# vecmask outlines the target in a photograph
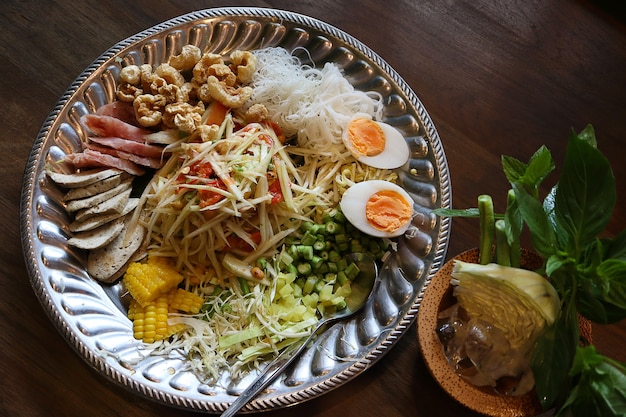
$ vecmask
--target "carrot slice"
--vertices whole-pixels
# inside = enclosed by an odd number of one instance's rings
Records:
[[[218,101],[216,100],[209,104],[205,112],[206,119],[205,122],[206,125],[221,125],[230,109]]]

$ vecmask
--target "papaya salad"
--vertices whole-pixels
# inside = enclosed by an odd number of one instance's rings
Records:
[[[81,120],[89,136],[81,152],[67,155],[63,161],[88,174],[110,170],[132,178],[134,195],[125,200],[124,232],[116,237],[118,247],[127,247],[139,231],[141,243],[102,282],[121,278],[130,300],[127,317],[132,320],[134,337],[146,343],[154,354],[183,353],[194,372],[204,381],[216,381],[225,369],[235,378],[258,366],[266,358],[309,334],[325,309],[342,309],[358,268],[344,259],[348,253],[365,252],[380,260],[393,248],[393,238],[405,233],[411,222],[414,202],[398,184],[395,169],[408,162],[409,148],[401,133],[381,121],[383,106],[381,94],[356,90],[332,62],[318,68],[302,64],[295,55],[280,47],[250,51],[234,51],[228,56],[202,52],[196,46],[188,45],[162,65],[123,65],[114,101]],[[110,246],[90,248],[90,264],[103,264],[97,253],[111,253]]]

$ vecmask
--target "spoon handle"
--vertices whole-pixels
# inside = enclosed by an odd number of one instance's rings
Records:
[[[266,366],[248,388],[245,389],[235,401],[231,403],[229,407],[224,412],[220,417],[232,417],[257,395],[279,375],[283,372],[286,368],[304,349],[315,336],[322,326],[318,325],[310,335],[302,342],[297,342],[284,349],[275,359]]]

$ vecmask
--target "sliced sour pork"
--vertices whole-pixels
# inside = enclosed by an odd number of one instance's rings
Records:
[[[115,156],[115,157],[127,160],[142,166],[158,169],[164,164],[164,160],[157,158],[152,158],[139,155],[134,153],[130,153],[125,151],[99,145],[96,143],[89,143],[85,145],[88,149],[99,152],[103,154]]]
[[[103,146],[106,146],[117,150],[150,158],[159,159],[163,159],[164,149],[162,146],[148,144],[144,143],[116,137],[104,137],[96,136],[94,137],[89,137],[89,140]]]
[[[144,174],[145,170],[137,164],[129,160],[121,158],[117,156],[107,154],[87,148],[82,151],[82,152],[69,154],[64,157],[64,161],[69,162],[77,168],[106,167],[118,168],[127,172],[133,175],[140,176]]]
[[[134,111],[133,104],[131,103],[119,101],[114,101],[98,108],[96,112],[97,115],[114,117],[127,123],[133,125],[138,126]]]
[[[96,114],[87,114],[81,117],[81,122],[85,127],[96,135],[102,137],[116,137],[141,142],[145,142],[145,136],[153,132],[152,131],[135,126],[115,117]]]

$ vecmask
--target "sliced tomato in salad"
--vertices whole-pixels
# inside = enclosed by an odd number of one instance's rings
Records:
[[[227,237],[228,246],[225,250],[233,250],[245,252],[249,253],[255,249],[247,241],[236,235],[231,235]],[[260,232],[256,231],[249,235],[251,241],[258,245],[261,241],[261,236]]]
[[[201,208],[207,207],[215,204],[225,198],[225,196],[218,192],[211,190],[202,189],[198,190],[199,204]],[[214,179],[207,182],[203,182],[203,184],[222,190],[226,190],[226,187],[222,180],[218,179]]]
[[[281,144],[285,144],[286,138],[278,124],[270,120],[267,120],[266,122],[272,130],[273,130]]]
[[[283,201],[283,195],[281,187],[280,182],[277,178],[275,178],[269,182],[268,191],[272,198],[269,204],[275,204],[279,203]]]

